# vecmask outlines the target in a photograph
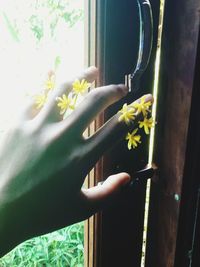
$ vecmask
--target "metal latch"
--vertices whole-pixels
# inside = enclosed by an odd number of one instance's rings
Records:
[[[147,164],[146,167],[133,173],[133,177],[127,186],[131,188],[132,187],[136,184],[146,180],[151,179],[154,181],[158,180],[157,179],[158,168],[157,167],[155,164],[150,164],[152,165]],[[100,185],[101,185],[105,182],[103,181],[102,181],[97,184]]]
[[[149,62],[150,57],[152,48],[153,36],[153,21],[151,4],[150,4],[149,0],[137,0],[138,8],[139,12],[140,28],[139,42],[138,57],[137,61],[136,66],[133,71],[129,74],[125,75],[125,83],[128,88],[129,88],[129,92],[136,91],[139,89],[139,82],[141,78],[142,75],[146,69]]]
[[[149,164],[144,168],[142,169],[137,171],[133,174],[133,178],[131,180],[129,184],[130,187],[134,186],[134,185],[143,181],[145,181],[149,179],[153,179],[151,180],[156,181],[157,179],[158,173],[158,169],[156,165],[154,164]]]

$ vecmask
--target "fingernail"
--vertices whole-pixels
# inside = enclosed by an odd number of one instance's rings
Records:
[[[145,102],[151,101],[153,104],[154,99],[152,95],[151,94],[147,94],[143,96],[145,96]]]
[[[93,72],[98,72],[98,69],[94,66],[90,66],[85,70]]]

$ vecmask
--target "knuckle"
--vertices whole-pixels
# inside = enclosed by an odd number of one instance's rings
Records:
[[[105,90],[111,94],[115,93],[115,94],[119,92],[117,91],[121,89],[118,88],[118,85],[114,84],[109,85],[107,86],[107,90]]]
[[[118,96],[120,97],[126,95],[127,91],[126,85],[125,87],[123,84],[117,84],[119,85],[115,84],[111,84],[113,85],[109,85],[109,90],[111,95]]]
[[[94,90],[91,92],[91,95],[93,102],[99,103],[100,101],[100,103],[105,101],[107,97],[104,91],[105,90],[100,90],[100,88],[98,88]]]
[[[120,84],[121,85],[116,85],[116,89],[115,89],[117,94],[121,96],[125,95],[127,93],[127,89],[124,85]]]
[[[98,103],[102,103],[109,102],[111,98],[112,99],[117,99],[127,94],[127,90],[126,86],[122,85],[121,85],[112,84],[104,87],[100,87],[95,89],[90,92],[90,97],[93,102]]]

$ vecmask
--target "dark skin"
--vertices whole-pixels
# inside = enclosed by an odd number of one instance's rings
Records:
[[[83,137],[83,132],[94,118],[103,110],[126,95],[129,90],[123,85],[111,85],[94,89],[88,94],[86,98],[72,114],[63,121],[59,118],[55,100],[55,96],[60,96],[65,92],[70,90],[73,80],[63,84],[56,90],[45,107],[33,117],[33,105],[29,105],[20,117],[15,126],[8,133],[0,151],[0,168],[1,172],[0,185],[0,256],[4,255],[17,245],[29,238],[53,231],[85,219],[89,217],[115,199],[123,186],[129,182],[130,176],[126,173],[121,173],[109,176],[103,185],[87,189],[82,188],[86,176],[97,161],[107,149],[124,137],[128,129],[127,124],[118,121],[119,115],[117,114],[113,117],[98,131],[92,136],[87,139]],[[78,77],[81,81],[84,77],[88,82],[92,82],[98,77],[98,69],[91,67]],[[152,101],[152,96],[147,94],[147,101]]]

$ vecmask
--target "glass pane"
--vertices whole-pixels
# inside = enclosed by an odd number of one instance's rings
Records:
[[[72,76],[82,69],[84,64],[84,1],[80,0],[7,0],[0,3],[0,68],[1,77],[0,98],[0,138],[12,122],[15,114],[17,114],[23,104],[27,99],[42,91],[46,87],[50,87],[62,80]],[[22,244],[0,260],[0,266],[71,266],[83,266],[83,239],[84,227],[83,222],[44,236],[32,239]]]

